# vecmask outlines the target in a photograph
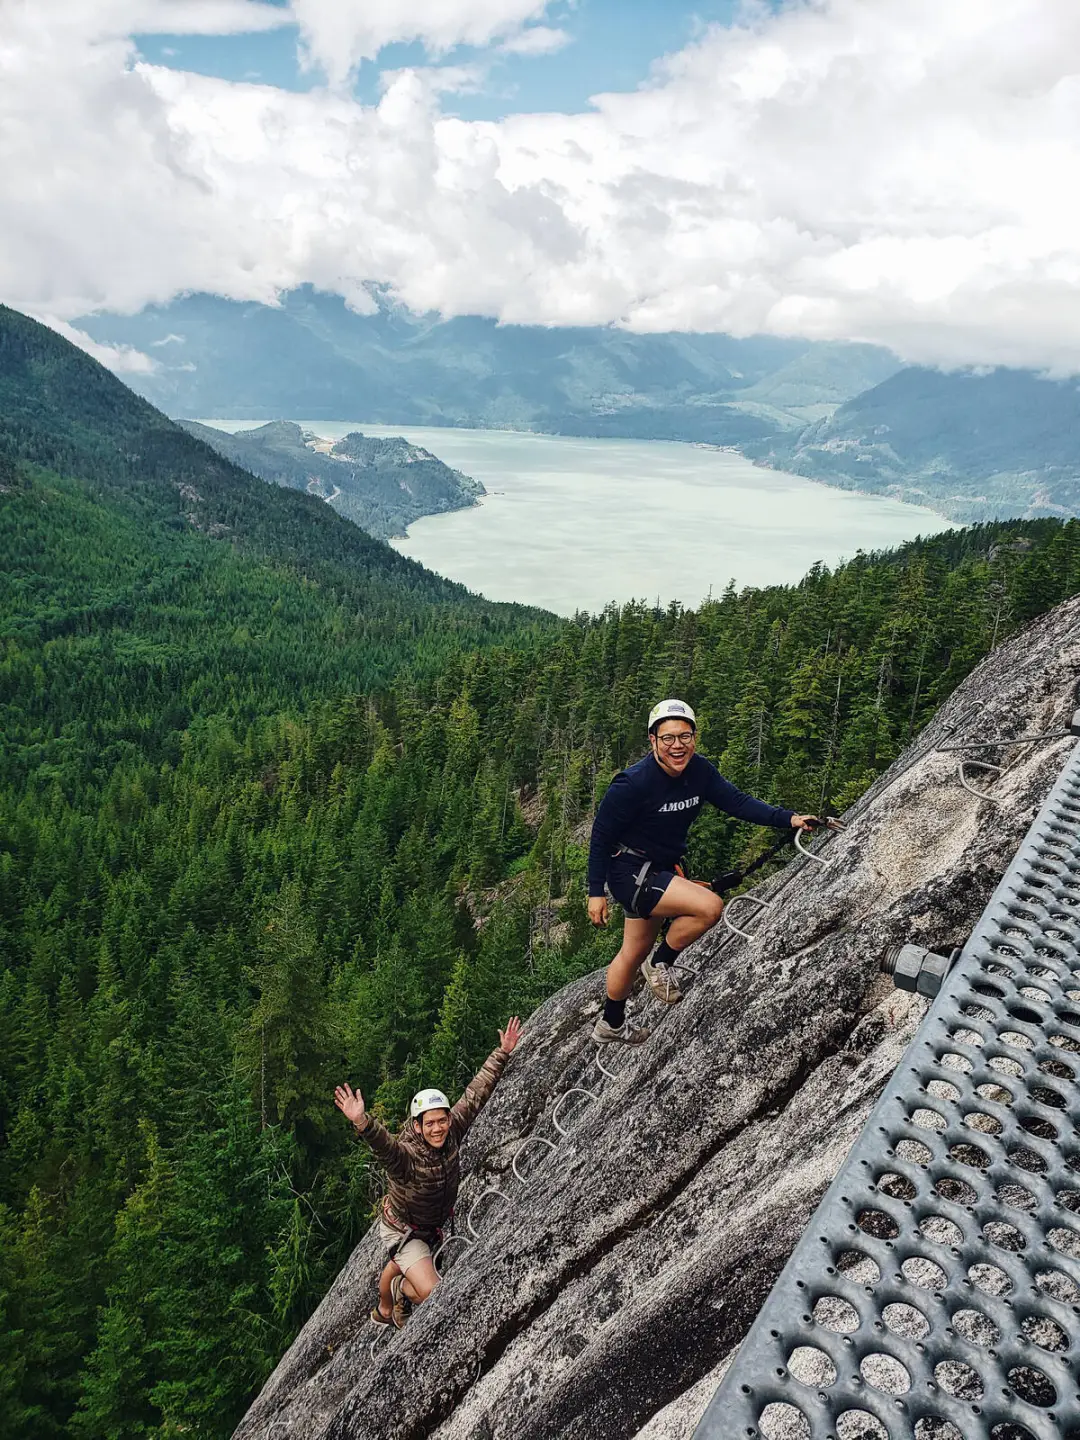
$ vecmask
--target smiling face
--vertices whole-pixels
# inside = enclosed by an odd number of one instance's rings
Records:
[[[650,746],[657,761],[665,772],[673,776],[679,775],[686,767],[695,750],[695,727],[684,719],[667,719],[660,722],[650,734]]]
[[[416,1123],[425,1141],[434,1148],[439,1149],[445,1144],[450,1126],[450,1112],[445,1109],[434,1109],[425,1112]]]

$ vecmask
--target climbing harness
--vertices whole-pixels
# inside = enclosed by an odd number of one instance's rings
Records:
[[[654,871],[659,868],[651,858],[642,851],[620,844],[614,853],[614,857],[629,855],[643,862],[637,871],[632,876],[634,888],[629,909],[636,916],[641,895]]]

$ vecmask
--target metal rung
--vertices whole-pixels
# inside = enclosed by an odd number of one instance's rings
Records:
[[[977,797],[995,804],[1001,804],[994,797],[974,787],[967,779],[965,775],[965,766],[991,772],[999,777],[1003,772],[1002,767],[976,760],[962,760],[958,768],[958,777],[962,786]]]
[[[568,1129],[561,1124],[559,1118],[559,1111],[561,1106],[571,1095],[578,1094],[586,1096],[589,1101],[595,1101],[597,1097],[594,1093],[580,1086],[573,1086],[561,1094],[556,1101],[552,1111],[552,1122],[555,1129],[561,1136],[565,1136],[569,1133]]]
[[[472,1218],[473,1214],[483,1199],[489,1195],[496,1195],[512,1207],[513,1203],[507,1195],[496,1187],[490,1187],[481,1192],[471,1207],[467,1219],[467,1227],[474,1239],[479,1240],[481,1236],[474,1224]]]
[[[550,1152],[557,1149],[556,1143],[544,1137],[530,1134],[520,1145],[512,1160],[512,1169],[515,1176],[523,1185],[528,1185],[530,1177],[523,1176],[518,1167],[518,1160],[530,1144],[538,1143],[547,1147]]]
[[[740,902],[750,902],[762,909],[772,909],[774,902],[764,900],[748,892],[734,897],[725,906],[722,917],[724,925],[732,932],[748,941],[752,941],[755,937],[737,926],[730,918],[730,913],[733,907]]]
[[[468,1247],[474,1242],[466,1236],[461,1234],[451,1234],[445,1238],[435,1252],[432,1258],[432,1262],[437,1274],[440,1279],[444,1278],[438,1270],[438,1262],[441,1255],[447,1247],[456,1241]]]
[[[946,734],[953,735],[964,725],[980,711],[986,709],[988,702],[981,700],[971,702],[961,713],[958,719],[946,725]]]
[[[830,866],[833,862],[816,854],[803,846],[802,839],[804,831],[800,829],[796,831],[795,840],[795,846],[797,850],[807,858],[812,860],[821,865],[826,867]]]
[[[597,1067],[602,1075],[612,1080],[617,1080],[619,1076],[617,1072],[613,1072],[609,1070],[604,1066],[602,1058],[602,1048],[598,1047],[595,1056]]]

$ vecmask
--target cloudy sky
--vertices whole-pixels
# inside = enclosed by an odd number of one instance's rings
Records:
[[[301,282],[339,293],[362,311],[378,286],[415,310],[483,314],[519,323],[621,324],[639,330],[715,330],[871,340],[932,364],[1004,363],[1080,372],[1080,3],[1076,0],[351,0],[0,0],[0,299],[61,323],[98,310],[132,311],[189,290],[267,301]]]

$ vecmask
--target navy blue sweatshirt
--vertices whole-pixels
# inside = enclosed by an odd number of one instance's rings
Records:
[[[713,764],[696,753],[678,778],[669,776],[651,753],[615,776],[600,804],[593,824],[588,863],[588,896],[603,897],[609,862],[619,845],[642,852],[662,868],[672,869],[684,856],[688,831],[704,801],[744,821],[779,828],[789,827],[794,812],[767,804],[743,792],[722,777]]]

